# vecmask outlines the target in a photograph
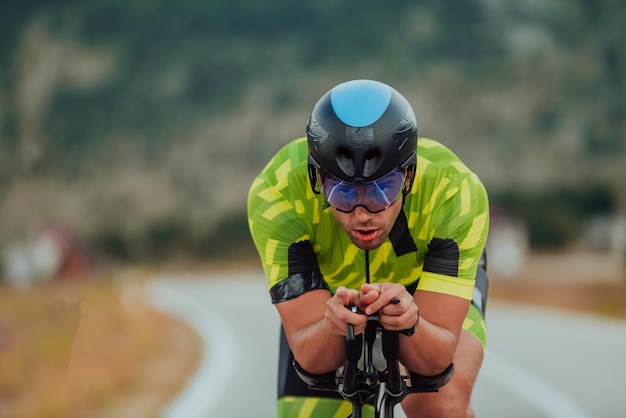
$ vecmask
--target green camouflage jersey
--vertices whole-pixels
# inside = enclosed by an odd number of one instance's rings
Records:
[[[378,249],[368,251],[370,282],[397,282],[409,287],[416,284],[419,289],[448,294],[471,300],[477,266],[486,241],[488,226],[488,202],[485,190],[479,179],[446,147],[432,139],[420,138],[418,142],[417,174],[411,193],[406,196],[402,211],[389,237]],[[297,296],[289,291],[311,290],[301,286],[290,289],[280,289],[282,281],[305,268],[318,268],[329,289],[334,292],[337,287],[342,286],[359,289],[366,279],[365,252],[354,245],[326,205],[323,195],[313,193],[309,184],[307,169],[307,143],[305,137],[292,142],[281,149],[255,180],[249,193],[248,208],[250,230],[261,259],[272,295],[274,304]],[[303,253],[315,255],[316,266],[298,256]]]
[[[416,178],[411,192],[404,197],[403,208],[388,237],[378,249],[366,251],[355,246],[333,215],[322,194],[314,194],[309,183],[307,161],[308,150],[306,138],[300,138],[284,146],[274,157],[254,181],[249,192],[248,205],[249,227],[264,269],[273,304],[292,299],[310,290],[327,289],[333,292],[340,286],[358,289],[364,283],[396,282],[405,285],[412,293],[417,289],[452,295],[472,300],[477,269],[487,238],[489,215],[487,194],[481,182],[453,152],[439,142],[426,138],[418,138]],[[329,416],[348,407],[340,401],[287,397],[279,400],[279,416],[289,416],[295,411],[309,408],[312,412],[302,417]],[[485,322],[479,310],[472,304],[463,327],[476,335],[485,344]]]

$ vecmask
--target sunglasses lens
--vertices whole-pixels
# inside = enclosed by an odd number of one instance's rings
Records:
[[[370,212],[375,213],[384,210],[396,201],[400,194],[404,183],[405,177],[404,170],[396,168],[380,179],[373,181],[359,184],[343,181],[333,176],[329,173],[322,169],[320,170],[321,190],[328,203],[335,208],[343,212],[351,212],[358,206],[363,206]]]

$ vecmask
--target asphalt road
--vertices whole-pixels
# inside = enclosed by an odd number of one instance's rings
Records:
[[[528,306],[505,304],[490,300],[487,313],[488,329],[488,346],[484,365],[475,388],[473,402],[477,418],[626,418],[626,322]],[[270,302],[262,271],[249,271],[217,275],[171,275],[150,281],[148,291],[156,306],[190,323],[206,340],[203,362],[187,387],[163,414],[163,418],[275,418],[275,396],[279,323],[278,315]]]

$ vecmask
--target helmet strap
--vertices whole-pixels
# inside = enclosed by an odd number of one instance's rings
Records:
[[[314,165],[309,163],[308,166],[308,172],[309,182],[312,190],[314,194],[320,194],[320,192],[318,180],[318,174],[317,169]]]
[[[405,181],[404,184],[402,192],[404,196],[405,195],[409,194],[413,186],[414,181],[415,177],[416,165],[415,163],[409,165],[406,169]]]
[[[411,155],[401,166],[402,168],[406,170],[404,187],[402,191],[403,195],[405,195],[411,192],[416,174],[417,154],[415,150]]]

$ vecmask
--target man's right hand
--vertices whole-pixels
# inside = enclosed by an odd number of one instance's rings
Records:
[[[362,299],[363,295],[355,289],[348,289],[342,286],[338,288],[335,294],[327,301],[325,315],[330,331],[333,335],[346,336],[348,323],[354,325],[354,331],[357,335],[364,332],[367,322],[367,316],[360,313],[352,312],[349,308],[352,306],[360,307],[364,305]]]

